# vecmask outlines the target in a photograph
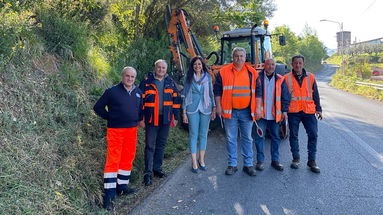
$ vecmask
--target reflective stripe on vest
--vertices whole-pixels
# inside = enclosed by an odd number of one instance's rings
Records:
[[[234,83],[234,79],[233,64],[221,68],[220,73],[222,80],[222,86],[223,92],[221,98],[222,113],[222,117],[230,119],[232,114],[232,101],[233,97],[250,96],[250,103],[251,115],[254,121],[256,117],[256,108],[262,111],[263,107],[256,101],[255,91],[256,93],[256,80],[258,76],[258,72],[256,72],[251,66],[244,65],[247,70],[247,74],[249,75],[250,87],[246,86],[240,86],[235,88],[233,87]],[[238,90],[249,90],[246,92],[238,92]]]
[[[294,79],[292,72],[289,73],[285,75],[285,76],[287,80],[288,89],[291,94],[291,100],[289,110],[289,112],[293,113],[297,112],[302,111],[306,113],[311,114],[315,113],[315,105],[312,97],[313,89],[312,91],[314,80],[314,75],[310,73],[307,72],[307,76],[303,78],[302,83],[300,87],[298,81]]]

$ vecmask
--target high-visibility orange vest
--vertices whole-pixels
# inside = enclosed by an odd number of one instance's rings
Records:
[[[238,106],[240,107],[247,102],[247,106],[242,108],[247,108],[250,104],[251,115],[254,121],[256,118],[256,108],[264,108],[259,104],[257,104],[255,92],[256,90],[256,80],[258,76],[258,72],[253,68],[245,64],[243,69],[248,73],[248,79],[238,80],[241,76],[236,76],[234,73],[234,64],[229,64],[229,65],[222,67],[220,71],[220,75],[222,79],[222,83],[223,91],[221,99],[222,117],[230,119],[232,114],[233,104],[234,100],[242,104]],[[247,85],[243,85],[248,81],[249,81]],[[245,101],[249,98],[249,102]]]
[[[276,74],[275,81],[275,94],[273,94],[273,97],[275,98],[272,99],[273,103],[275,102],[275,104],[272,105],[272,114],[276,121],[276,122],[280,122],[282,118],[281,103],[281,86],[284,80],[284,77],[278,74]],[[266,87],[264,87],[264,94],[263,92],[264,97],[263,102],[264,100],[264,106],[263,110],[266,111],[266,100],[267,102],[266,95]]]
[[[307,72],[307,76],[303,78],[301,87],[299,84],[292,73],[293,72],[290,72],[285,75],[285,79],[290,93],[291,95],[291,99],[288,113],[296,113],[302,111],[305,113],[309,114],[313,114],[316,112],[315,109],[315,104],[312,96],[313,92],[313,85],[315,80],[314,75],[314,74]]]

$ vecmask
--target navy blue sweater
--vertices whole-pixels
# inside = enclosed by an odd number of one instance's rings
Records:
[[[121,83],[106,90],[104,93],[96,103],[93,108],[96,114],[108,121],[107,126],[109,128],[128,128],[137,126],[139,121],[143,119],[142,114],[142,92],[137,86],[129,93],[123,85],[122,83]]]

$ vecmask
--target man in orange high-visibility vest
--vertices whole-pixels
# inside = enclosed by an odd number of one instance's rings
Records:
[[[306,131],[308,138],[308,142],[307,146],[308,150],[308,160],[307,164],[312,172],[316,173],[320,173],[320,169],[316,163],[317,142],[318,130],[316,115],[320,121],[322,118],[322,109],[320,103],[320,99],[318,90],[314,75],[314,74],[307,72],[304,68],[304,57],[300,55],[292,57],[292,72],[287,73],[285,76],[285,80],[288,86],[291,97],[288,113],[288,120],[290,132],[290,136],[289,139],[293,160],[290,167],[294,169],[299,169],[300,160],[298,136],[299,126],[300,122],[302,122]]]
[[[257,121],[258,126],[264,131],[268,130],[271,138],[270,153],[271,151],[271,166],[277,170],[283,171],[283,165],[280,164],[279,159],[279,146],[281,142],[279,131],[279,122],[283,119],[287,120],[287,113],[290,100],[290,96],[283,76],[275,72],[276,64],[272,58],[265,60],[264,66],[264,70],[259,73],[263,94],[263,107],[264,113],[262,118]],[[264,150],[265,132],[260,136],[257,132],[257,127],[253,125],[253,137],[257,152],[257,159],[256,170],[262,171],[264,168],[263,164],[265,159]]]
[[[136,151],[137,135],[137,128],[138,122],[142,120],[142,100],[141,91],[134,83],[137,73],[133,67],[125,67],[122,71],[122,80],[119,84],[107,89],[94,106],[94,110],[99,116],[108,121],[107,126],[107,154],[104,172],[104,200],[103,207],[108,210],[113,210],[113,203],[116,193],[120,195],[135,193],[135,189],[128,187],[131,172]]]
[[[251,176],[255,176],[256,172],[253,165],[252,130],[253,122],[261,116],[262,110],[261,102],[262,92],[259,86],[258,72],[253,67],[245,65],[246,57],[246,52],[244,48],[235,47],[232,52],[233,63],[225,66],[221,69],[217,75],[215,84],[214,85],[214,90],[216,105],[216,111],[218,116],[222,117],[224,121],[227,141],[228,162],[228,166],[225,172],[226,175],[233,175],[237,170],[237,149],[238,129],[240,130],[241,152],[243,156],[243,171]]]

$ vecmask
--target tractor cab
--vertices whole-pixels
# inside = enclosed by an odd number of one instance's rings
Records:
[[[266,30],[259,27],[255,27],[251,28],[243,28],[237,29],[223,33],[221,40],[221,49],[220,64],[222,65],[227,64],[232,62],[232,54],[231,52],[234,47],[243,47],[246,51],[246,62],[253,64],[260,64],[264,62],[267,58],[272,58],[272,54],[271,35],[268,35]]]

